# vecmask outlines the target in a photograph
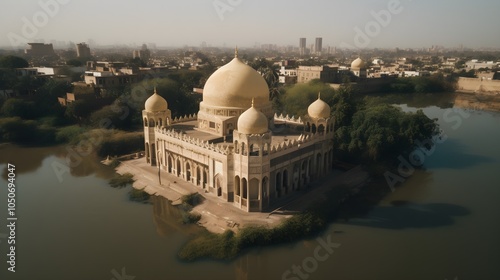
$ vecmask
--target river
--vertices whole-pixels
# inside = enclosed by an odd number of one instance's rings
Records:
[[[407,111],[415,111],[415,106],[422,107],[427,116],[438,119],[444,137],[431,153],[424,158],[424,168],[417,170],[364,217],[332,224],[320,237],[291,244],[252,250],[232,262],[204,261],[184,263],[177,259],[176,254],[183,243],[199,230],[196,226],[183,226],[179,224],[180,213],[163,198],[155,198],[152,205],[129,202],[127,198],[128,189],[112,189],[107,182],[113,175],[113,170],[99,164],[96,158],[87,157],[69,172],[55,168],[64,164],[67,151],[65,146],[37,148],[20,147],[9,145],[0,147],[1,188],[0,233],[0,279],[126,279],[131,280],[180,279],[291,279],[388,280],[500,279],[500,156],[500,114],[451,108],[409,102],[401,107]],[[16,166],[16,273],[7,271],[7,173],[6,167],[9,162]],[[335,243],[334,247],[325,248],[328,242]]]

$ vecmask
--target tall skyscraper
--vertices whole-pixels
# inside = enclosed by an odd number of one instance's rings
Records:
[[[321,55],[322,51],[322,39],[321,37],[317,37],[315,40],[315,50],[314,50],[316,55]]]
[[[300,55],[305,55],[306,53],[306,38],[300,38],[299,49]]]

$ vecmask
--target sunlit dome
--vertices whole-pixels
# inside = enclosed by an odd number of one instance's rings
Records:
[[[269,89],[266,82],[262,76],[251,67],[245,64],[242,60],[238,58],[236,53],[235,58],[230,62],[220,68],[212,74],[205,84],[203,96],[203,103],[208,106],[223,107],[230,107],[247,108],[253,99],[257,108],[269,104]]]
[[[240,115],[238,119],[237,128],[240,133],[247,134],[262,134],[268,132],[268,121],[266,116],[261,112],[255,108],[252,102],[252,106]]]
[[[156,89],[155,87],[154,94],[147,99],[145,103],[145,110],[150,112],[154,112],[165,111],[168,109],[168,104],[166,100],[164,98],[157,94]]]
[[[318,99],[311,104],[308,108],[308,115],[312,118],[321,119],[321,118],[325,119],[330,117],[331,111],[331,109],[329,105],[320,98],[320,94],[318,94]]]
[[[351,64],[351,69],[361,69],[366,67],[366,65],[364,61],[360,58],[358,56],[358,58],[354,60]]]

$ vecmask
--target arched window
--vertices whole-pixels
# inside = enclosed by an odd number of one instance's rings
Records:
[[[234,182],[235,190],[235,194],[238,196],[240,196],[240,178],[239,176],[235,176]]]
[[[242,181],[242,197],[245,199],[247,199],[248,191],[247,181],[246,178],[243,178]]]

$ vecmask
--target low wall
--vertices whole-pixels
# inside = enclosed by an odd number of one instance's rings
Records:
[[[495,94],[500,92],[500,80],[487,80],[479,78],[471,78],[459,77],[457,84],[457,90],[459,91],[470,92],[491,93]]]

